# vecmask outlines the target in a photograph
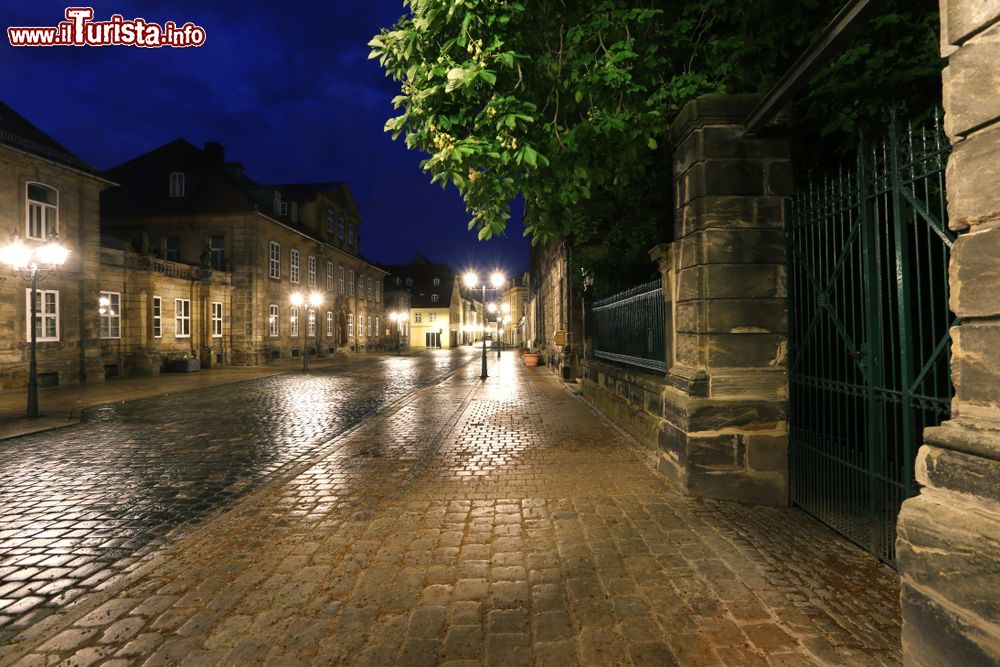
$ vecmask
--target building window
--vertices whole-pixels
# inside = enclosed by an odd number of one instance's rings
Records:
[[[175,338],[189,338],[191,334],[191,302],[187,299],[175,299]]]
[[[377,281],[375,285],[375,299],[376,303],[381,302],[381,281]]]
[[[162,299],[158,296],[154,296],[152,302],[152,334],[154,338],[162,338]]]
[[[99,299],[100,333],[100,338],[105,338],[116,339],[121,337],[121,313],[120,309],[121,301],[120,293],[101,291]]]
[[[209,240],[210,264],[212,269],[219,271],[225,271],[225,236],[212,236]]]
[[[360,274],[358,278],[357,287],[357,293],[358,299],[363,300],[365,297],[365,287],[364,289],[365,280],[364,275]]]
[[[172,172],[169,176],[169,197],[174,198],[181,198],[185,196],[185,174],[181,172]]]
[[[375,328],[376,336],[381,336],[380,323],[379,317],[375,317]]]
[[[355,292],[354,277],[354,271],[351,269],[348,273],[348,296],[354,296]]]
[[[439,286],[440,284],[440,279],[436,277],[432,279],[433,286]]]
[[[326,267],[326,279],[327,291],[334,291],[334,266],[332,262],[327,262]]]
[[[284,201],[280,201],[280,208],[279,213],[283,216],[287,216],[288,214],[288,203]]]
[[[412,286],[413,282],[411,278],[407,278],[405,282],[406,286],[408,287]]]
[[[339,239],[343,240],[345,233],[345,221],[343,217],[338,217],[338,235]]]
[[[306,309],[307,321],[307,336],[310,338],[314,338],[316,335],[316,325],[317,311],[310,309]]]
[[[279,310],[277,304],[270,304],[268,312],[269,312],[268,322],[269,332],[269,336],[274,337],[279,336]]]
[[[168,261],[179,262],[180,260],[180,237],[173,236],[165,239],[164,248],[164,259]]]
[[[422,319],[422,313],[418,312],[414,313],[414,322],[417,323],[421,323]]]
[[[344,294],[345,288],[344,269],[342,265],[338,267],[338,290],[340,294]]]
[[[354,315],[350,312],[347,317],[348,327],[348,336],[353,338],[354,334]]]
[[[439,301],[439,295],[437,294],[432,294],[431,297],[431,302],[435,302],[435,303]]]
[[[334,211],[331,209],[327,209],[326,214],[326,230],[328,234],[334,234]]]
[[[428,321],[432,323],[436,321],[436,313],[429,313],[428,316]]]
[[[269,267],[269,277],[277,279],[280,279],[280,245],[275,242],[270,242]]]
[[[280,213],[282,204],[281,200],[281,196],[279,192],[274,192],[273,207],[275,213]]]
[[[349,245],[353,245],[354,241],[354,226],[349,224],[348,229],[348,243]]]
[[[51,187],[39,183],[27,182],[26,206],[27,216],[27,238],[38,240],[47,240],[50,235],[58,234],[58,191]]]
[[[373,285],[372,278],[368,276],[367,281],[367,300],[373,300]]]
[[[36,314],[35,321],[36,341],[59,341],[59,292],[55,290],[35,290],[35,299]],[[31,341],[31,317],[30,313],[31,305],[31,289],[26,289],[26,327],[27,341]]]
[[[372,336],[372,317],[369,315],[367,318],[367,336],[370,337]]]
[[[299,308],[296,306],[292,306],[290,312],[290,318],[291,330],[290,334],[293,338],[298,336],[299,320]]]
[[[300,275],[299,269],[300,267],[300,262],[299,260],[300,256],[298,250],[292,249],[290,252],[290,279],[292,283],[299,283]]]
[[[211,318],[212,338],[221,338],[223,334],[223,304],[220,302],[211,302]]]
[[[293,222],[298,222],[298,207],[296,202],[292,202],[290,208],[290,217]]]
[[[311,256],[307,259],[308,275],[308,283],[310,287],[315,287],[317,280],[317,261],[315,257]]]
[[[334,319],[332,311],[326,311],[326,335],[328,338],[332,338],[334,334]]]

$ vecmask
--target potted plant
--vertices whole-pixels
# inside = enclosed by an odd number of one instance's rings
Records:
[[[530,346],[522,355],[522,359],[526,367],[535,367],[541,364],[541,356],[539,352],[535,351],[534,346]]]
[[[181,358],[168,360],[167,369],[170,372],[192,372],[200,370],[200,360],[192,353],[184,353]]]

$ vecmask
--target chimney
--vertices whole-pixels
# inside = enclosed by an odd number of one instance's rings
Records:
[[[212,141],[206,141],[204,144],[204,152],[213,160],[219,163],[224,163],[224,146],[220,143]]]

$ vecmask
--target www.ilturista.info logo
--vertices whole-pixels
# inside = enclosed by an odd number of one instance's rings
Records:
[[[205,28],[188,22],[179,27],[173,20],[161,25],[139,18],[125,20],[122,15],[114,14],[106,21],[93,21],[94,11],[92,7],[70,7],[65,10],[65,21],[60,21],[56,27],[8,27],[7,32],[10,44],[15,47],[84,46],[134,46],[146,48],[173,47],[180,48],[204,45],[206,38]]]

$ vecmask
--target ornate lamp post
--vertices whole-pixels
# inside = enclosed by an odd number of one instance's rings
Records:
[[[43,280],[65,263],[69,253],[68,249],[58,243],[58,235],[52,234],[46,243],[39,245],[28,245],[22,242],[18,234],[14,232],[8,245],[0,248],[0,263],[9,267],[14,273],[31,282],[30,300],[30,352],[27,412],[28,417],[40,417],[38,394],[37,359],[38,309],[37,281]]]
[[[308,351],[306,342],[308,326],[316,327],[316,314],[318,309],[323,303],[322,295],[318,292],[313,291],[307,298],[300,293],[293,293],[290,300],[293,306],[297,308],[305,306],[307,321],[307,327],[303,329],[302,339],[303,341],[302,349],[303,365],[303,370],[308,370]]]
[[[485,281],[480,284],[478,276],[476,272],[470,271],[465,274],[464,278],[464,282],[467,288],[474,289],[481,284],[482,292],[482,300],[485,307],[486,302],[486,292],[487,286]],[[488,376],[487,369],[487,358],[485,334],[482,343],[482,359],[481,380],[485,380]],[[504,284],[505,279],[502,273],[498,272],[494,272],[490,278],[490,282],[494,289],[498,289]]]

